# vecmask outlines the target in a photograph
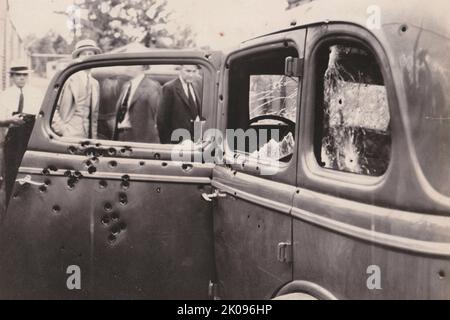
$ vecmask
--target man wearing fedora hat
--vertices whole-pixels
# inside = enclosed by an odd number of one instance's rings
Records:
[[[72,75],[66,82],[62,90],[57,109],[53,117],[52,126],[55,132],[61,136],[71,137],[90,138],[97,139],[97,128],[100,86],[97,80],[92,77],[90,70],[83,70]],[[88,57],[101,53],[94,40],[85,39],[78,42],[72,54],[73,59],[83,60]]]
[[[13,84],[0,94],[0,127],[4,128],[6,136],[0,143],[4,143],[5,173],[5,179],[6,201],[8,202],[14,184],[14,180],[21,162],[22,157],[26,150],[27,146],[34,124],[35,116],[38,112],[42,102],[43,96],[41,91],[27,84],[29,75],[32,71],[30,70],[25,62],[13,61],[9,71]]]

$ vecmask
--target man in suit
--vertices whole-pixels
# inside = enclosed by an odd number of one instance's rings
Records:
[[[90,70],[82,70],[72,75],[65,83],[52,122],[52,128],[58,135],[66,137],[97,138],[97,128],[99,105],[99,84],[97,80],[92,77]],[[72,55],[73,58],[81,60],[93,55],[101,53],[101,51],[93,40],[86,39],[78,42]]]
[[[165,144],[172,143],[177,143],[181,141],[171,141],[172,132],[177,129],[185,129],[189,131],[191,135],[191,140],[194,140],[194,122],[201,119],[201,87],[199,79],[197,66],[193,65],[181,65],[178,78],[166,83],[163,87],[163,96],[158,115],[158,128],[161,142]]]
[[[135,142],[156,143],[160,143],[156,120],[157,118],[158,107],[160,103],[162,92],[160,84],[146,76],[145,71],[149,69],[149,66],[128,66],[127,70],[133,78],[124,85],[116,107],[117,113],[115,130],[114,135],[115,140]]]
[[[5,170],[5,179],[6,203],[8,203],[10,196],[21,161],[27,147],[28,143],[35,121],[35,117],[41,106],[43,95],[41,91],[27,84],[29,75],[31,72],[25,62],[13,62],[10,69],[10,73],[13,85],[0,94],[0,127],[5,128],[5,132],[0,134],[1,138],[0,144],[4,142]]]

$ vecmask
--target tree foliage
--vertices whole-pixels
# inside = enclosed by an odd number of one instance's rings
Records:
[[[168,27],[170,20],[170,13],[166,8],[167,0],[78,0],[72,11],[63,12],[73,21],[72,25],[75,40],[85,38],[90,38],[96,41],[105,53],[106,52],[134,41],[140,42],[147,47],[191,47],[195,45],[193,40],[194,36],[190,29],[186,28],[174,33],[169,32]]]

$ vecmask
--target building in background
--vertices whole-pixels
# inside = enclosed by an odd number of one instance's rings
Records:
[[[8,0],[0,0],[0,91],[9,86],[9,75],[8,73],[10,61],[19,59],[28,61],[28,56],[27,56],[23,41],[16,29],[13,22],[10,17],[9,12],[9,5]]]

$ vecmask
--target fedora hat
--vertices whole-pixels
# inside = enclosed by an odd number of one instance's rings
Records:
[[[77,42],[75,46],[75,50],[72,52],[72,56],[75,60],[79,55],[82,51],[89,50],[93,51],[97,54],[103,53],[102,52],[100,48],[99,48],[94,40],[86,39],[85,40],[81,40]]]
[[[29,74],[33,72],[34,71],[30,70],[27,63],[23,61],[12,61],[10,67],[9,72],[11,75],[16,74]]]

